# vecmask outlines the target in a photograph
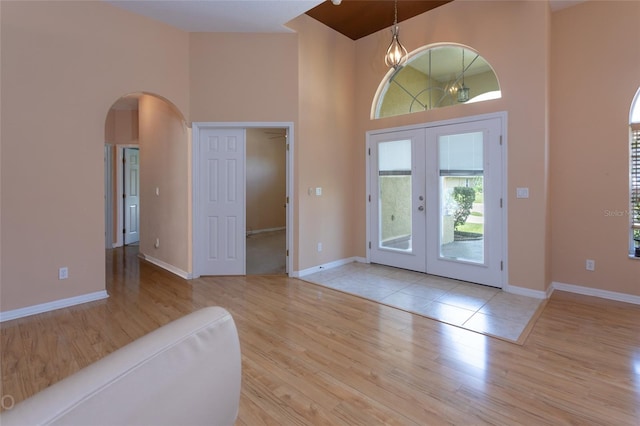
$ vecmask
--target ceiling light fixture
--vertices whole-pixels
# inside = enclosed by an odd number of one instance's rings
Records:
[[[332,4],[338,6],[336,5],[340,5],[342,0],[331,0]]]
[[[465,66],[464,63],[464,53],[465,49],[463,47],[462,49],[462,86],[458,88],[457,93],[457,101],[461,103],[467,102],[469,99],[469,88],[465,86],[464,79]]]
[[[397,69],[406,62],[408,53],[404,46],[400,42],[398,37],[399,31],[397,16],[397,0],[394,0],[394,23],[392,29],[392,39],[385,56],[385,64],[393,69]]]

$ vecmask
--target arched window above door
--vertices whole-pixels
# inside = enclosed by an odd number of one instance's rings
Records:
[[[466,46],[451,44],[442,44],[434,46],[426,46],[412,53],[404,66],[390,72],[379,87],[372,111],[373,119],[399,115],[457,105],[457,104],[484,101],[501,97],[500,87],[495,73],[489,63],[475,51]]]

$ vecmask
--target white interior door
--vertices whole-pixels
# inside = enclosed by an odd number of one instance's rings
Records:
[[[425,152],[425,129],[414,130],[373,135],[370,139],[369,149],[370,165],[370,211],[371,215],[370,258],[372,262],[422,272],[426,271],[425,235],[425,221],[426,217],[425,202],[426,193],[424,160]]]
[[[500,117],[480,120],[369,135],[370,243],[369,257],[371,262],[498,287],[503,285],[504,234],[503,189],[503,149],[501,143],[502,122]]]
[[[204,128],[199,131],[199,145],[198,168],[199,172],[198,193],[198,210],[197,219],[200,223],[198,227],[202,232],[198,235],[197,266],[199,275],[245,275],[245,233],[245,152],[246,146],[244,129]]]
[[[124,204],[124,244],[132,244],[139,241],[139,210],[140,206],[139,187],[139,148],[124,148],[124,174],[123,172],[124,192],[123,196]]]
[[[427,272],[433,274],[502,288],[503,250],[503,215],[502,188],[503,164],[501,140],[501,119],[492,119],[435,127],[427,129],[427,145],[432,154],[427,159]]]

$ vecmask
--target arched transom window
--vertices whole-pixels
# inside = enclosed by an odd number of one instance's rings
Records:
[[[404,66],[390,72],[379,88],[372,113],[372,118],[380,118],[405,114],[456,105],[462,103],[468,103],[500,98],[501,94],[497,77],[489,63],[475,51],[468,47],[459,45],[445,44],[446,45],[427,46],[412,53]]]

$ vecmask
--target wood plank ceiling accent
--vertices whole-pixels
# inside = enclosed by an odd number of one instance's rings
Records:
[[[354,40],[358,39],[393,25],[394,15],[394,2],[389,0],[385,1],[379,0],[342,0],[341,5],[334,5],[328,0],[305,13],[333,29]],[[398,22],[402,21],[423,13],[450,2],[451,0],[431,0],[427,1],[399,0],[398,5]]]

